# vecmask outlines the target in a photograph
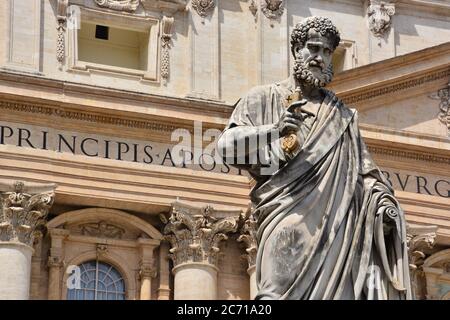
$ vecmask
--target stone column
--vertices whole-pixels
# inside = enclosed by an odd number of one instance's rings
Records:
[[[154,264],[153,253],[154,248],[160,243],[156,244],[155,245],[155,241],[150,239],[139,238],[138,241],[141,256],[140,269],[139,273],[140,277],[141,284],[140,293],[140,300],[151,300],[152,282],[152,278],[156,277],[157,272]]]
[[[11,183],[7,181],[0,181],[0,284],[0,300],[10,299],[25,300],[29,298],[30,284],[31,259],[33,251],[33,244],[36,237],[42,233],[41,231],[46,222],[46,217],[54,199],[54,190],[56,186],[52,184],[47,185],[27,184],[20,182]]]
[[[174,267],[172,271],[174,275],[174,300],[213,300],[217,299],[217,282],[219,250],[219,242],[227,239],[226,233],[237,231],[237,217],[230,216],[221,218],[216,218],[219,214],[212,207],[208,206],[200,208],[191,206],[180,202],[175,202],[173,205],[171,215],[164,231],[166,238],[171,243],[170,257],[173,261]]]
[[[48,300],[61,300],[61,291],[62,271],[64,255],[64,240],[66,239],[70,232],[69,230],[61,229],[50,229],[49,232],[51,239],[50,255],[48,261],[49,272],[48,293]]]
[[[426,289],[426,281],[423,269],[423,264],[426,258],[430,255],[435,244],[437,226],[429,226],[413,225],[409,224],[407,227],[407,239],[409,260],[411,283],[413,298],[419,300],[426,299],[427,294]]]
[[[238,242],[242,242],[245,244],[246,250],[245,248],[246,254],[242,256],[247,260],[248,264],[247,272],[250,278],[250,299],[254,299],[257,293],[256,276],[256,256],[257,252],[256,229],[256,221],[250,210],[246,213],[241,215],[242,226],[240,229],[241,234],[237,240]]]

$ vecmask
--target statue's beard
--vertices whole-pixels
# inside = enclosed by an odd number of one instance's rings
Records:
[[[301,56],[295,60],[294,67],[294,75],[297,80],[302,83],[306,84],[307,86],[318,87],[318,88],[326,86],[327,84],[331,82],[333,75],[333,67],[331,63],[324,72],[322,68],[320,76],[316,77],[313,72],[309,69],[309,65],[311,62],[306,63]]]

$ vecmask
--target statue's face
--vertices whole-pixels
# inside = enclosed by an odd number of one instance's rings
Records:
[[[331,65],[333,50],[332,40],[322,35],[313,29],[310,29],[308,33],[308,39],[303,47],[299,44],[294,44],[294,50],[298,72],[296,70],[297,77],[300,81],[304,81],[310,85],[321,87],[331,81],[332,73],[332,67]]]
[[[299,44],[295,51],[297,55],[301,55],[305,63],[307,68],[318,78],[330,65],[332,59],[333,47],[331,41],[313,29],[310,29],[308,33],[308,40],[302,49]]]

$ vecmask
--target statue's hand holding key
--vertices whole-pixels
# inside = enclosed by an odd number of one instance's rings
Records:
[[[291,154],[296,151],[299,146],[299,142],[297,136],[297,132],[300,128],[301,123],[304,119],[304,115],[301,113],[310,113],[300,108],[307,103],[307,100],[302,99],[292,102],[285,111],[280,118],[279,122],[275,125],[278,129],[282,137],[282,148],[286,153]]]

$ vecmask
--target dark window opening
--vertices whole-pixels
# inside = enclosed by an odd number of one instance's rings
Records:
[[[100,25],[96,25],[95,36],[95,38],[99,39],[108,40],[109,38],[109,27]]]

